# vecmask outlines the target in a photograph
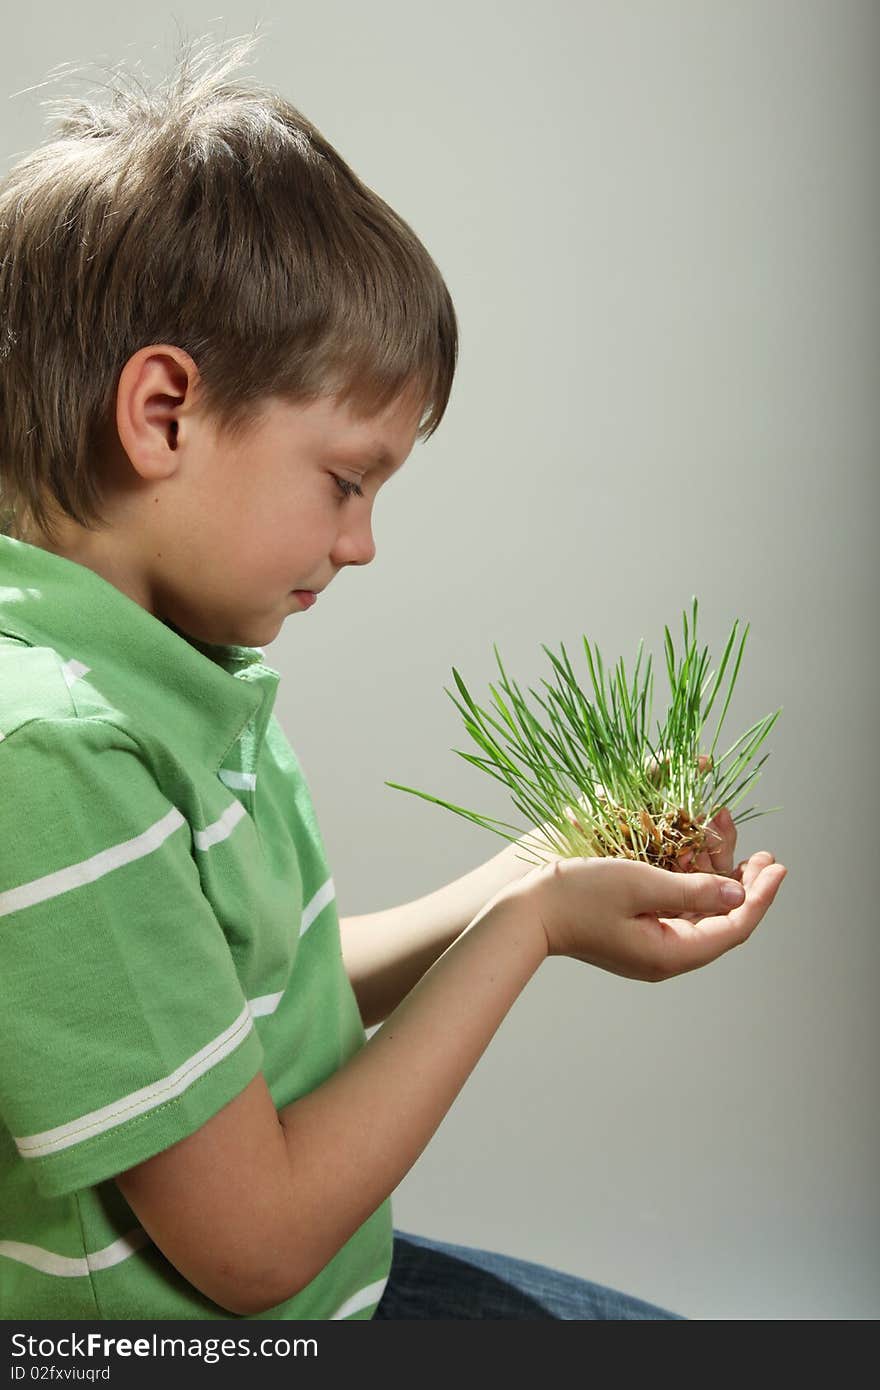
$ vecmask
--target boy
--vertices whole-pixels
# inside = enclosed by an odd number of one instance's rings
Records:
[[[663,1311],[539,1267],[394,1233],[389,1196],[424,1148],[518,994],[547,955],[565,954],[632,978],[658,980],[699,966],[747,938],[772,901],[786,870],[764,852],[733,871],[734,827],[720,818],[717,850],[691,876],[622,861],[569,860],[530,870],[512,848],[421,902],[340,924],[320,834],[299,764],[272,711],[278,678],[260,650],[344,568],[372,561],[371,511],[379,490],[444,415],[458,353],[455,312],[440,273],[409,227],[356,177],[308,120],[274,93],[225,80],[249,42],[203,73],[187,63],[158,96],[120,91],[107,107],[71,106],[58,138],[15,166],[0,189],[0,488],[0,767],[4,786],[0,902],[0,1292],[3,1318],[670,1317]],[[427,1262],[429,1291],[413,1286],[407,1260]],[[364,1028],[388,1020],[367,1043]]]

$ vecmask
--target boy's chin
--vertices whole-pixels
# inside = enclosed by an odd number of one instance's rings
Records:
[[[181,618],[177,620],[167,618],[162,621],[185,640],[212,646],[264,647],[277,638],[287,614],[276,616],[266,615],[260,619],[252,618],[248,620],[240,618],[223,621],[207,622]]]

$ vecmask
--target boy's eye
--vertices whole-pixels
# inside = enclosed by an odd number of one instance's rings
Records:
[[[363,492],[360,486],[334,474],[331,474],[344,496],[348,496],[355,495],[359,497],[363,497]]]

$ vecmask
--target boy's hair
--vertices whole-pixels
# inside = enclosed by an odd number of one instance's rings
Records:
[[[108,99],[100,104],[63,98],[55,137],[19,161],[0,183],[0,531],[14,534],[29,522],[50,536],[57,509],[84,527],[105,524],[99,452],[114,415],[119,374],[131,354],[151,343],[171,342],[188,352],[199,368],[202,406],[231,439],[244,435],[271,394],[300,403],[330,392],[368,416],[413,387],[423,408],[417,438],[429,438],[446,412],[458,351],[458,328],[451,297],[439,270],[409,225],[360,180],[313,124],[279,94],[259,84],[226,78],[257,40],[252,35],[233,41],[225,58],[208,41],[196,57],[185,44],[174,72],[151,93],[138,82],[108,84]]]

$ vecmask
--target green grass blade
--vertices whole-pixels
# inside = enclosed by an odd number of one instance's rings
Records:
[[[500,820],[483,816],[421,791],[391,782],[386,782],[385,786],[403,791],[438,805],[491,830],[498,826],[503,826],[516,832],[513,836],[502,835],[506,840],[518,839],[521,834],[527,833],[516,827]],[[502,834],[501,830],[494,833]]]
[[[716,730],[710,752],[713,757],[717,741],[738,676],[744,648],[751,625],[747,625],[743,634],[726,698]]]

